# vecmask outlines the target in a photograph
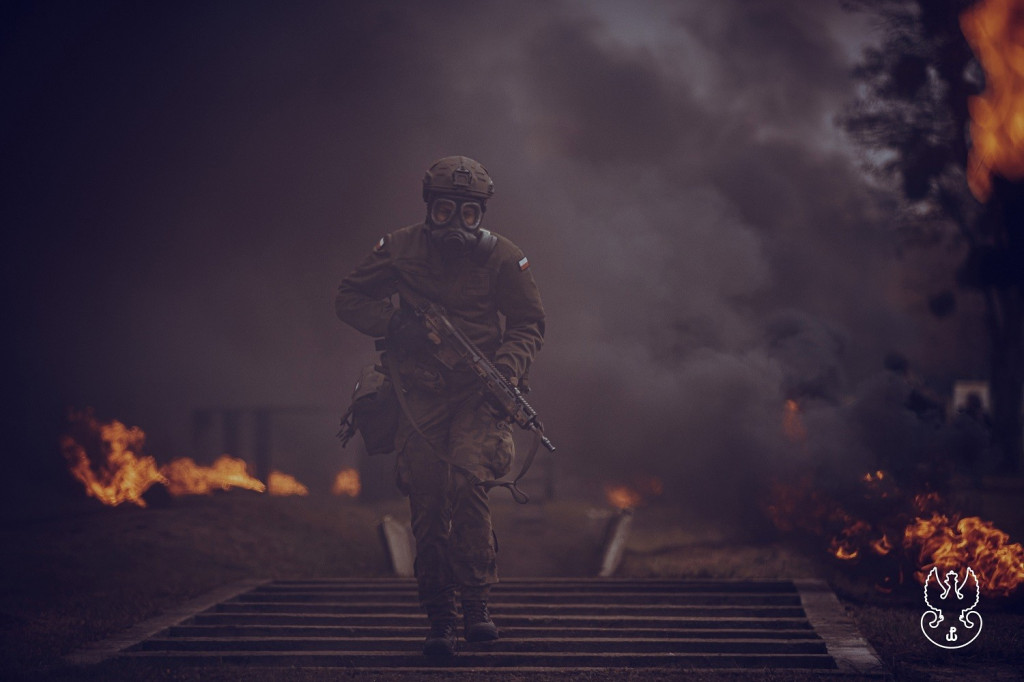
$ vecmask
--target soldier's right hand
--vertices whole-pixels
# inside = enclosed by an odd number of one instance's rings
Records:
[[[409,352],[415,352],[433,349],[437,342],[434,335],[428,333],[428,331],[418,319],[415,314],[404,308],[398,308],[389,321],[386,339],[387,345],[392,348],[396,348]]]

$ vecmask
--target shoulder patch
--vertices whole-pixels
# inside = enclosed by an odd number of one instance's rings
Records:
[[[520,271],[526,271],[529,267],[529,263],[528,258],[524,256],[521,260],[518,261],[518,264]]]
[[[384,249],[386,244],[386,237],[381,237],[379,241],[376,244],[373,249],[374,252],[378,252]]]

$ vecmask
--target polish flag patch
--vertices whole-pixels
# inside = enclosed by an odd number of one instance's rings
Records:
[[[380,239],[374,247],[375,252],[379,251],[383,249],[385,245],[385,237],[381,237]]]
[[[529,263],[528,259],[524,256],[521,260],[518,261],[519,270],[524,271],[529,268]]]

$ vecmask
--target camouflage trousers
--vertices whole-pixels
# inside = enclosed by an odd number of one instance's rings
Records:
[[[396,446],[396,476],[398,487],[409,499],[413,532],[416,543],[415,571],[421,603],[428,612],[451,603],[457,588],[464,599],[485,599],[490,585],[498,581],[496,565],[496,540],[493,532],[487,492],[478,482],[502,477],[510,471],[514,450],[510,424],[504,419],[497,418],[492,408],[483,401],[474,384],[437,392],[409,386],[406,396],[408,409],[423,435],[417,432],[404,413],[400,417]]]

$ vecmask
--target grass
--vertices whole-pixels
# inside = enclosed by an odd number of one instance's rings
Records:
[[[383,513],[408,519],[402,499],[366,505],[335,497],[272,498],[250,493],[235,493],[163,501],[146,509],[91,507],[75,516],[11,523],[0,529],[0,540],[7,549],[0,570],[0,678],[51,680],[151,679],[156,680],[319,680],[327,673],[314,670],[162,670],[115,662],[83,670],[63,668],[59,658],[90,642],[101,640],[223,584],[249,578],[370,577],[388,575],[387,561],[375,527]],[[756,531],[701,521],[668,506],[639,509],[619,575],[696,578],[783,579],[819,577],[830,581],[862,631],[898,679],[1017,679],[1024,664],[1020,602],[981,602],[985,630],[980,640],[962,652],[941,651],[925,641],[917,628],[922,609],[917,603],[917,586],[885,595],[852,580],[814,548],[787,546]],[[518,507],[495,496],[494,515],[500,543],[499,562],[504,576],[592,576],[608,511],[583,501],[562,501]],[[620,679],[667,681],[679,673],[634,670]],[[388,677],[408,681],[465,679],[454,672]],[[501,679],[588,680],[554,673],[539,677],[512,672]],[[367,679],[349,671],[330,671],[330,679]],[[732,679],[727,675],[687,676],[687,679]],[[769,679],[802,679],[783,673]]]
[[[3,544],[10,549],[0,571],[0,630],[4,634],[0,654],[5,665],[18,674],[45,671],[57,656],[65,655],[87,642],[100,639],[220,585],[245,578],[380,575],[386,570],[386,560],[375,535],[375,511],[345,500],[308,498],[268,498],[243,492],[208,497],[184,498],[157,508],[99,508],[78,517],[28,523],[2,530]]]

